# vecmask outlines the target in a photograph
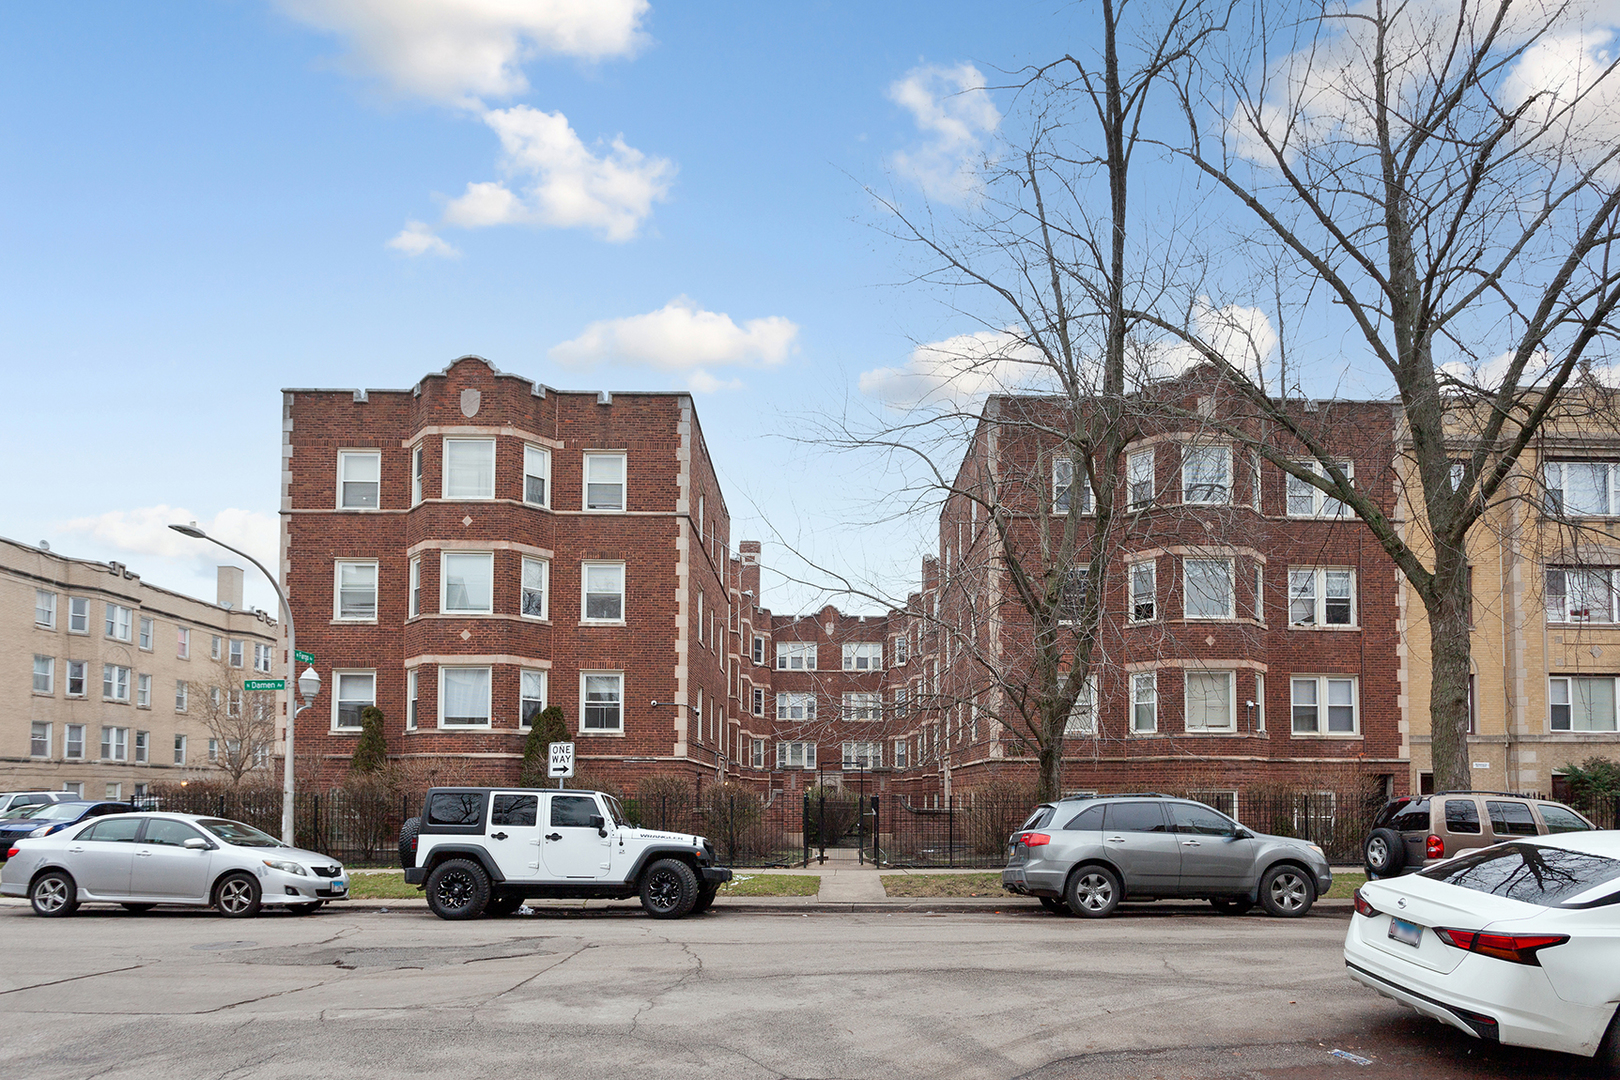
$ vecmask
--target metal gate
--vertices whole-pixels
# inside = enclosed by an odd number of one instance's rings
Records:
[[[804,865],[808,866],[811,861],[826,862],[828,848],[856,851],[857,862],[878,861],[878,795],[865,796],[822,785],[805,792],[803,815]]]

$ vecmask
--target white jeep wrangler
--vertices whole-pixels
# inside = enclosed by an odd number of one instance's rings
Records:
[[[405,821],[398,844],[406,882],[424,888],[430,909],[444,920],[510,915],[528,898],[639,898],[647,913],[656,918],[678,918],[708,909],[721,885],[732,878],[731,869],[715,866],[713,846],[701,836],[648,831],[631,826],[616,799],[599,792],[549,789],[437,788],[427,792],[421,817]]]

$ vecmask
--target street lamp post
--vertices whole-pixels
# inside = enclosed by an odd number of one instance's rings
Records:
[[[296,642],[293,618],[288,601],[275,576],[256,559],[244,552],[208,535],[193,522],[188,525],[172,524],[169,528],[189,537],[207,540],[249,561],[265,575],[277,595],[287,630],[285,689],[288,701],[283,783],[282,840],[289,845],[294,845],[294,729],[297,715],[310,706],[320,687],[320,676],[310,667],[301,678],[295,680]],[[303,706],[296,706],[295,686],[304,698]]]

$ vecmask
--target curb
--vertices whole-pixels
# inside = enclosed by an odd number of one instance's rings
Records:
[[[756,897],[731,899],[721,897],[714,902],[713,910],[740,913],[797,913],[806,914],[875,913],[919,913],[926,914],[977,913],[1009,911],[1044,911],[1038,904],[1028,897],[990,898],[892,898],[881,901],[820,901],[811,897]],[[636,900],[604,901],[531,900],[526,903],[532,910],[570,912],[624,910],[640,911]],[[329,903],[328,910],[348,909],[400,911],[427,911],[426,900],[411,898],[395,900],[348,900]],[[1204,902],[1167,900],[1132,904],[1130,910],[1183,907],[1200,911],[1208,911]],[[1313,908],[1335,911],[1353,909],[1353,900],[1325,899],[1316,902]]]

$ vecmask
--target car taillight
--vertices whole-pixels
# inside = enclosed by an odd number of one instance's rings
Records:
[[[1026,832],[1019,835],[1019,842],[1028,847],[1042,846],[1050,844],[1051,840],[1050,835],[1037,832]]]
[[[1444,842],[1438,835],[1430,835],[1426,841],[1426,855],[1428,858],[1435,859],[1443,858],[1445,854]]]
[[[1353,893],[1355,911],[1362,916],[1371,917],[1375,916],[1379,914],[1378,910],[1369,902],[1364,898],[1359,888]]]
[[[8,860],[17,856],[20,850],[18,846],[14,845],[9,848],[7,855]]]
[[[1560,945],[1569,941],[1568,935],[1517,935],[1497,934],[1451,928],[1435,928],[1435,934],[1445,944],[1467,951],[1520,964],[1539,966],[1538,951],[1544,948]]]

